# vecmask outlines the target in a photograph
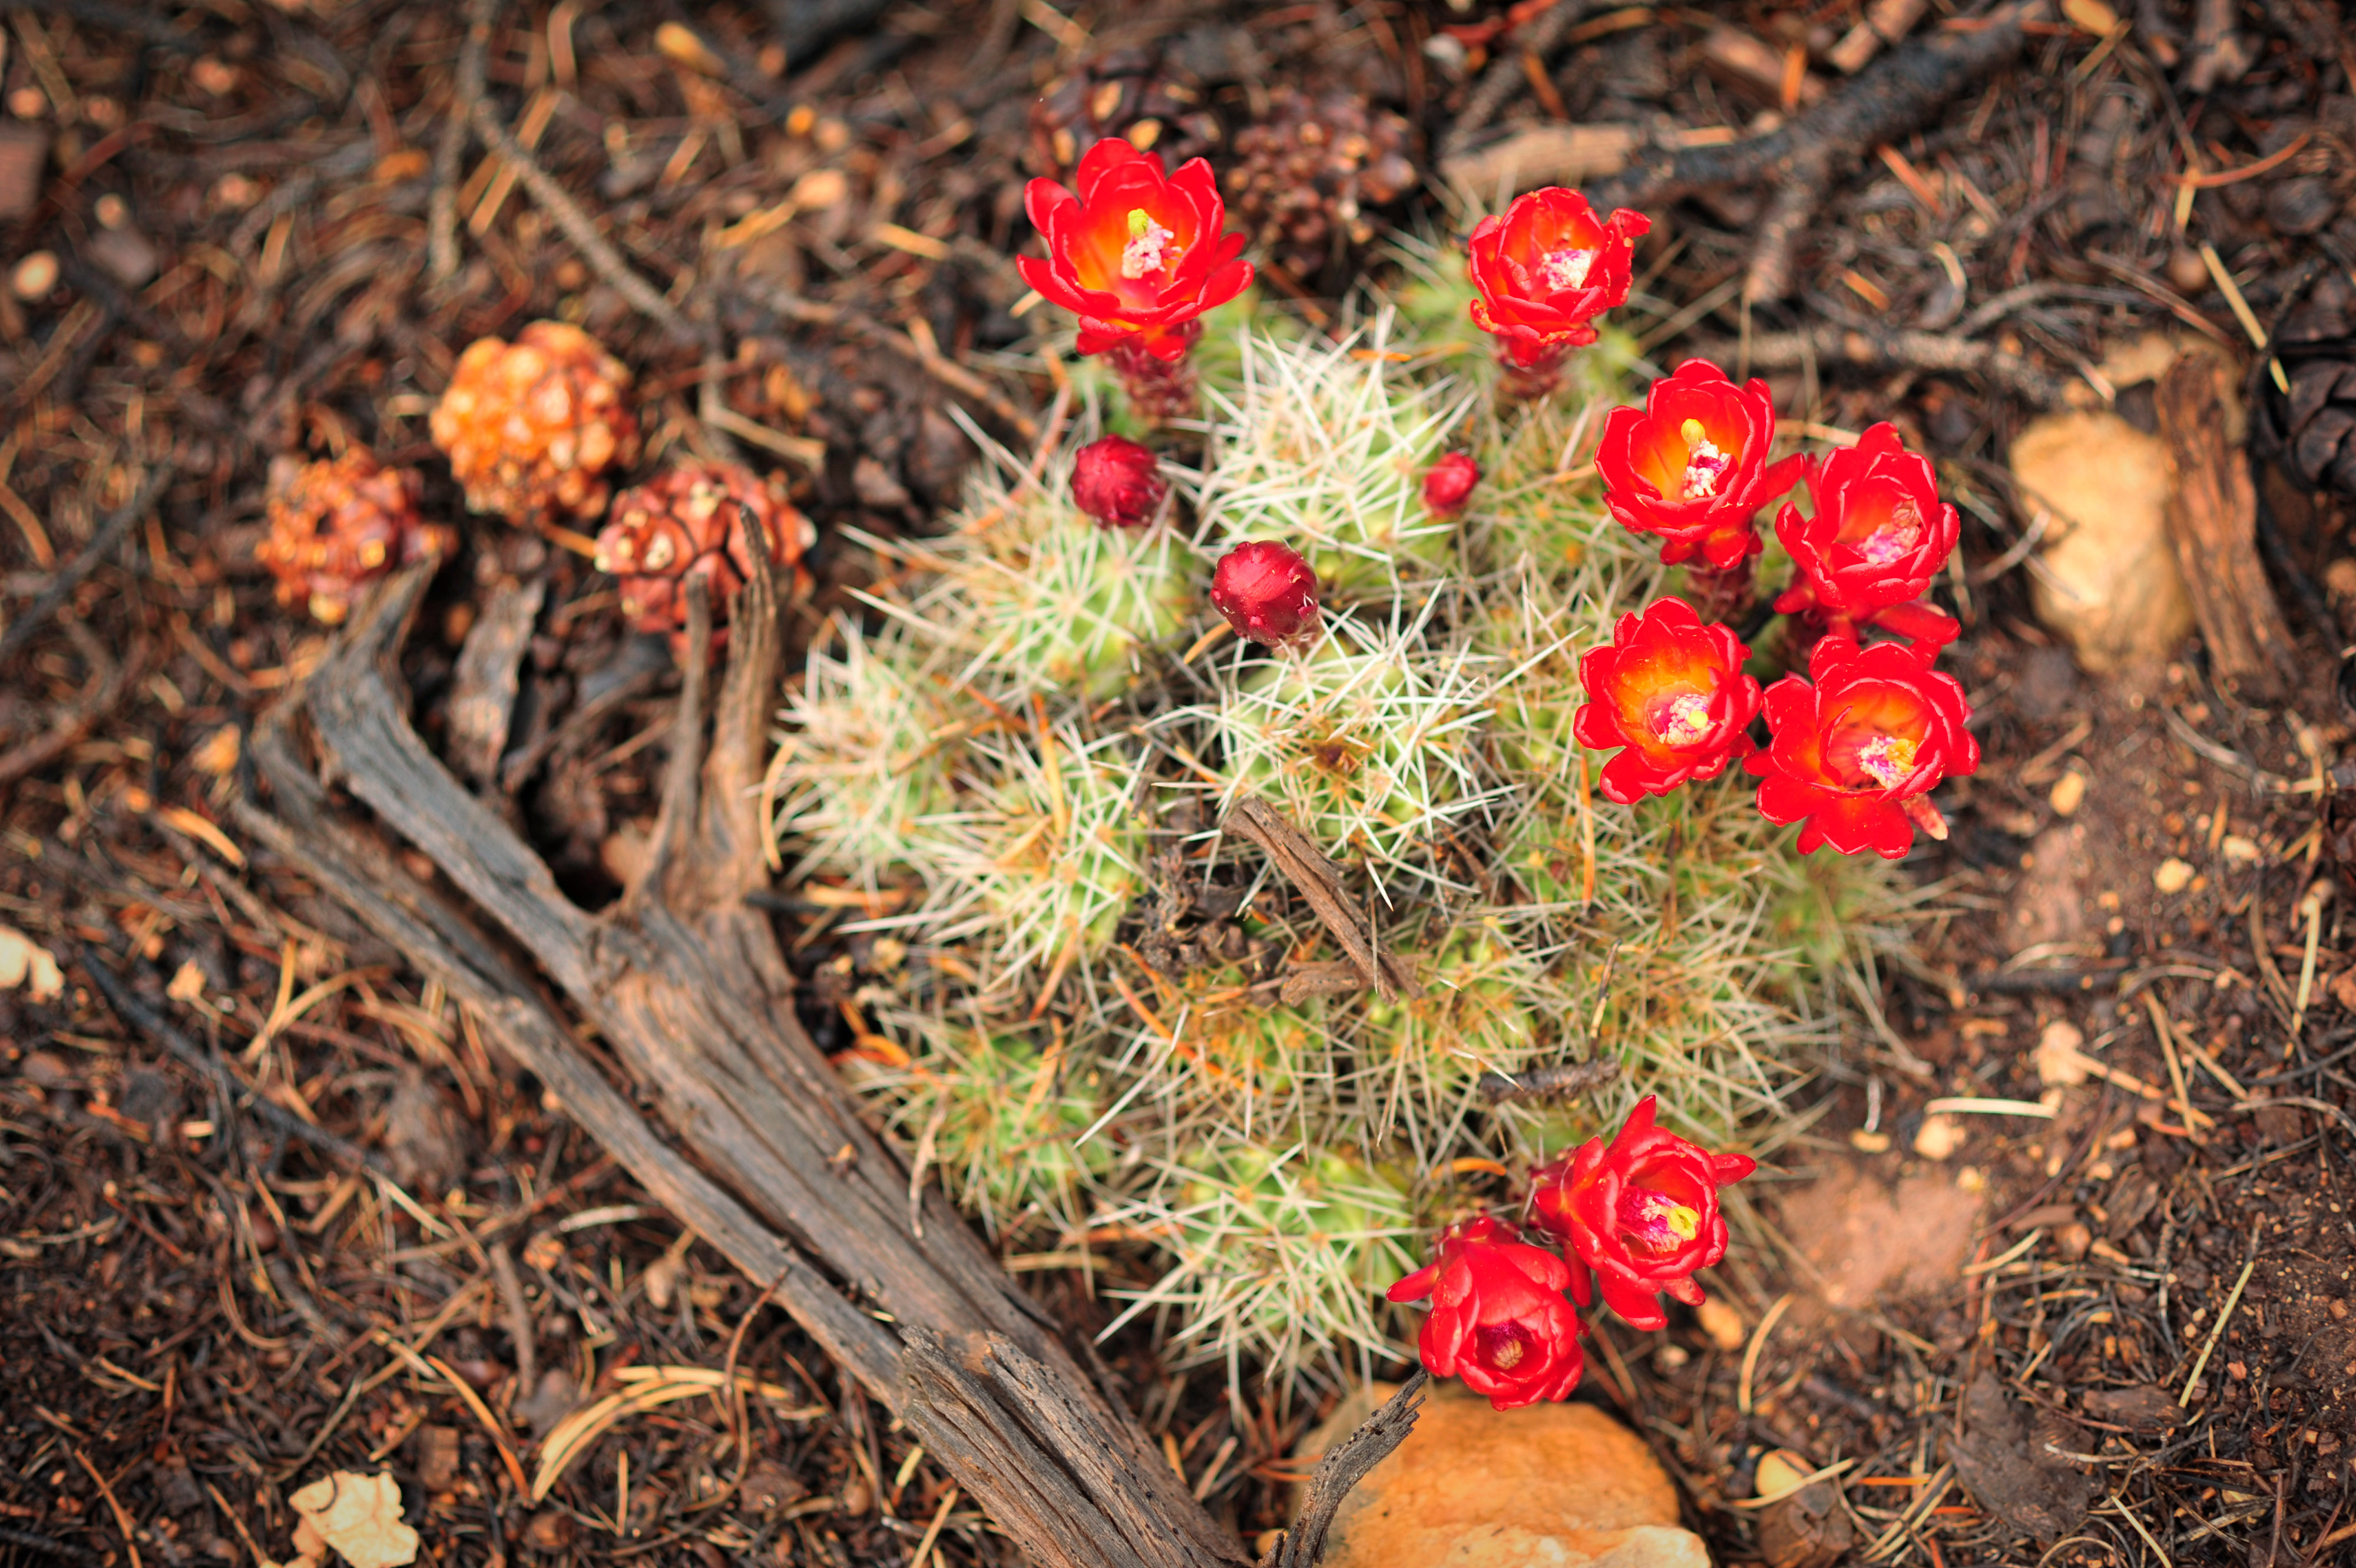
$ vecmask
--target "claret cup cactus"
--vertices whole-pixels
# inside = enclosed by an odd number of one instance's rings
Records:
[[[816,639],[766,788],[787,875],[826,888],[842,935],[893,940],[896,961],[860,993],[873,1033],[855,1053],[860,1085],[1007,1248],[1126,1261],[1097,1284],[1122,1322],[1151,1314],[1173,1355],[1246,1377],[1337,1382],[1416,1357],[1508,1406],[1566,1396],[1580,1377],[1581,1307],[1656,1322],[1744,1233],[1737,1181],[1794,1135],[1785,1097],[1815,1072],[1874,952],[1897,946],[1898,891],[1884,865],[1938,819],[1935,789],[1975,765],[1959,688],[1931,667],[1944,615],[1922,599],[1953,542],[1929,467],[1876,436],[1817,461],[1779,431],[1765,389],[1690,364],[1650,389],[1621,381],[1598,344],[1597,316],[1624,303],[1644,218],[1542,191],[1472,231],[1458,304],[1409,319],[1375,301],[1328,334],[1294,331],[1267,308],[1206,317],[1249,285],[1206,169],[1101,143],[1080,157],[1076,192],[1034,185],[1033,286],[1081,317],[1079,349],[1121,361],[1126,397],[1082,379],[1073,428],[1044,452],[991,449],[958,517],[924,541],[844,538],[874,556],[873,587]],[[1226,825],[1248,796],[1267,803],[1333,862],[1406,978],[1395,995],[1370,991],[1275,866]],[[1799,572],[1770,588],[1791,618],[1747,645],[1725,619],[1761,553],[1760,515],[1804,478],[1811,494],[1775,522]],[[1595,467],[1565,465],[1574,431],[1603,435]],[[1504,371],[1462,329],[1467,298]]]

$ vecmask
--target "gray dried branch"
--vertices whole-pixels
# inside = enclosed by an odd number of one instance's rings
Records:
[[[488,147],[514,167],[530,197],[563,231],[593,271],[642,314],[686,338],[699,338],[702,336],[662,293],[634,270],[599,231],[594,220],[509,132],[487,100],[479,97],[471,107],[470,118],[476,133]]]
[[[1940,28],[1910,39],[1865,69],[1845,90],[1775,131],[1724,145],[1639,149],[1625,172],[1589,192],[1597,207],[1656,208],[1688,193],[1737,187],[1767,188],[1773,193],[1751,254],[1743,291],[1746,301],[1782,298],[1790,292],[1796,241],[1837,179],[1877,147],[1921,129],[1942,106],[1984,75],[2009,62],[2023,46],[2025,23],[2046,16],[2045,0],[2015,0],[1960,27]]]
[[[455,70],[453,103],[444,119],[433,160],[433,186],[429,200],[428,280],[435,285],[445,284],[456,272],[460,262],[456,235],[456,205],[459,167],[475,107],[483,98],[489,37],[504,0],[468,0],[466,20],[467,30]]]
[[[1739,340],[1687,341],[1679,345],[1681,355],[1707,357],[1730,366],[1743,361],[1747,346],[1747,364],[1752,371],[1801,369],[1810,364],[1843,363],[1982,376],[2038,407],[2058,407],[2063,399],[2063,384],[2030,362],[1991,345],[1954,335],[1907,329],[1866,331],[1827,321],[1793,331],[1753,335],[1746,345]]]
[[[1323,1556],[1326,1534],[1343,1501],[1360,1481],[1405,1441],[1417,1421],[1430,1373],[1420,1367],[1340,1445],[1325,1455],[1310,1482],[1297,1521],[1261,1562],[1258,1568],[1312,1568]]]
[[[0,635],[0,663],[16,653],[155,506],[177,474],[177,463],[167,459],[147,473],[129,500],[104,520],[88,544],[66,565],[59,569],[48,585],[10,622],[5,633]]]

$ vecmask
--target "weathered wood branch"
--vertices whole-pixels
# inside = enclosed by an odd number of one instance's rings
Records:
[[[925,1444],[953,1474],[1020,1475],[1025,1478],[1020,1498],[992,1511],[993,1520],[1037,1560],[1051,1561],[1052,1544],[1086,1537],[1101,1568],[1179,1568],[1234,1551],[1233,1542],[1178,1532],[1162,1498],[1174,1475],[1163,1456],[1130,1441],[1129,1432],[1108,1422],[1101,1406],[1072,1398],[1069,1385],[1000,1336],[977,1334],[952,1337],[918,1329],[908,1333],[898,1410]]]
[[[1774,131],[1722,145],[1636,149],[1622,172],[1587,192],[1598,209],[1658,207],[1692,192],[1742,187],[1767,188],[1772,198],[1754,247],[1743,294],[1748,300],[1782,298],[1790,292],[1795,242],[1836,181],[1875,149],[1918,130],[1960,91],[2017,56],[2026,37],[2022,23],[2046,16],[2045,0],[2014,0],[1956,29],[1940,28],[1912,38],[1869,66],[1840,92]]]
[[[236,814],[247,832],[307,872],[449,990],[659,1198],[775,1294],[824,1348],[899,1415],[1036,1562],[1055,1568],[1127,1562],[1199,1568],[1241,1562],[1237,1543],[1211,1520],[1130,1419],[1096,1387],[1055,1330],[936,1189],[924,1194],[912,1226],[907,1170],[873,1133],[793,1015],[790,982],[767,921],[744,897],[765,881],[755,786],[779,645],[775,575],[757,549],[754,578],[736,607],[734,655],[718,697],[710,755],[700,754],[711,607],[691,597],[692,644],[654,867],[611,911],[594,916],[566,900],[544,863],[444,769],[411,728],[394,660],[427,578],[423,568],[394,577],[360,610],[327,661],[257,726],[254,752],[277,811],[241,801]],[[298,750],[305,723],[324,774],[434,865],[498,932],[497,938],[415,877],[371,833],[343,820]],[[581,1049],[525,966],[529,963],[594,1027],[669,1130],[659,1133]],[[980,1337],[988,1370],[950,1385],[938,1375],[937,1347]],[[1026,1434],[1033,1463],[1007,1464],[989,1434]],[[910,1379],[930,1367],[927,1396],[911,1404]]]
[[[2172,483],[2166,507],[2167,529],[2219,683],[2247,696],[2269,697],[2296,677],[2296,651],[2264,569],[2256,546],[2256,495],[2246,454],[2226,439],[2218,375],[2206,356],[2180,357],[2161,378],[2156,400],[2159,429],[2167,446]]]
[[[1296,1521],[1261,1563],[1259,1568],[1312,1568],[1322,1558],[1326,1535],[1341,1505],[1356,1484],[1396,1450],[1410,1434],[1419,1416],[1430,1373],[1420,1367],[1343,1443],[1324,1455],[1310,1481]]]

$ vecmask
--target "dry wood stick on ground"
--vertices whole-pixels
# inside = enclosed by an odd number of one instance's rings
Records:
[[[766,886],[756,789],[780,647],[776,584],[761,550],[755,575],[739,605],[708,751],[701,744],[705,677],[701,652],[691,656],[652,867],[611,911],[594,916],[570,903],[531,849],[458,783],[410,728],[394,662],[425,585],[423,568],[396,576],[359,612],[321,670],[257,725],[252,747],[276,810],[241,801],[235,814],[247,832],[313,876],[444,986],[663,1203],[757,1281],[777,1280],[776,1299],[901,1420],[1035,1562],[1054,1567],[1211,1568],[1242,1560],[1237,1541],[1213,1522],[1130,1418],[1095,1385],[1048,1318],[1018,1290],[936,1188],[925,1191],[921,1234],[907,1221],[908,1173],[875,1135],[798,1022],[774,931],[745,896]],[[659,1130],[580,1052],[562,1017],[465,911],[423,885],[369,826],[334,811],[317,772],[330,773],[389,829],[425,856],[525,953],[607,1044],[666,1125]],[[691,596],[691,650],[709,647],[710,605]],[[318,768],[301,759],[306,725]]]
[[[2220,392],[2211,361],[2205,356],[2180,357],[2161,379],[2157,402],[2160,433],[2167,445],[2172,480],[2166,513],[2168,530],[2215,673],[2221,683],[2252,696],[2268,696],[2296,674],[2294,648],[2255,548],[2256,496],[2245,453],[2225,438]]]
[[[1838,179],[1878,147],[1918,130],[1944,104],[1980,78],[2009,62],[2022,47],[2025,23],[2046,16],[2044,0],[2025,0],[1998,7],[1960,27],[1944,27],[1912,38],[1864,70],[1844,91],[1773,132],[1722,145],[1642,149],[1631,156],[1628,169],[1587,192],[1597,207],[1656,208],[1688,193],[1741,186],[1766,187],[1771,192],[1755,240],[1742,296],[1749,301],[1783,298],[1790,293],[1797,242]]]

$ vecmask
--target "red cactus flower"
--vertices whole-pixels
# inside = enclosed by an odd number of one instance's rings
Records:
[[[1677,597],[1665,597],[1620,618],[1612,643],[1590,650],[1581,658],[1581,679],[1590,699],[1574,716],[1574,734],[1580,744],[1596,751],[1623,746],[1601,769],[1599,787],[1608,800],[1630,805],[1646,794],[1665,794],[1688,779],[1715,778],[1731,759],[1749,756],[1754,746],[1746,731],[1760,708],[1761,687],[1742,668],[1749,651],[1728,626],[1704,623],[1695,610]]]
[[[1718,366],[1697,358],[1649,386],[1644,408],[1617,407],[1607,417],[1595,459],[1607,488],[1606,505],[1630,530],[1659,537],[1663,564],[1676,564],[1697,556],[1712,570],[1726,571],[1764,549],[1752,521],[1760,507],[1788,490],[1809,472],[1804,454],[1769,463],[1776,421],[1767,384],[1757,378],[1737,388]]]
[[[1238,258],[1247,236],[1222,232],[1226,209],[1208,163],[1196,157],[1165,178],[1160,160],[1117,137],[1092,145],[1076,169],[1077,196],[1050,179],[1033,179],[1026,188],[1026,210],[1046,243],[1046,258],[1017,258],[1020,274],[1042,296],[1081,316],[1080,354],[1097,354],[1135,336],[1146,350],[1166,362],[1183,357],[1193,335],[1182,329],[1205,312],[1237,296],[1252,282],[1253,267]]]
[[[1599,1135],[1569,1156],[1534,1171],[1532,1205],[1542,1227],[1565,1241],[1579,1261],[1572,1270],[1571,1293],[1581,1307],[1590,1303],[1590,1270],[1600,1283],[1603,1303],[1637,1329],[1656,1329],[1666,1326],[1656,1294],[1662,1291],[1692,1306],[1706,1299],[1690,1275],[1720,1261],[1729,1248],[1728,1228],[1719,1209],[1718,1190],[1753,1173],[1757,1162],[1739,1154],[1712,1154],[1655,1125],[1655,1096],[1641,1100],[1608,1147]]]
[[[1226,553],[1217,562],[1209,596],[1211,602],[1240,637],[1273,648],[1301,648],[1313,641],[1321,627],[1316,574],[1304,558],[1284,545],[1271,542],[1248,542]]]
[[[1472,492],[1483,476],[1473,457],[1464,452],[1450,452],[1437,460],[1422,478],[1422,496],[1428,510],[1437,517],[1451,516],[1464,510]]]
[[[1161,478],[1152,450],[1119,435],[1107,435],[1080,448],[1076,455],[1072,483],[1072,499],[1080,510],[1106,526],[1141,527],[1152,521],[1168,493],[1168,484]]]
[[[1515,198],[1504,215],[1484,219],[1469,236],[1470,276],[1480,295],[1470,306],[1475,325],[1496,337],[1513,364],[1526,368],[1539,366],[1566,349],[1596,341],[1591,317],[1624,303],[1631,285],[1633,240],[1650,231],[1650,219],[1624,208],[1600,220],[1583,195],[1563,188],[1547,188]]]
[[[1387,1297],[1396,1304],[1432,1298],[1433,1305],[1418,1336],[1421,1363],[1436,1377],[1462,1376],[1469,1388],[1488,1397],[1497,1411],[1565,1399],[1576,1388],[1583,1370],[1583,1354],[1576,1340],[1585,1328],[1560,1292],[1572,1279],[1571,1267],[1552,1252],[1520,1241],[1515,1226],[1484,1217],[1449,1227],[1439,1239],[1439,1259],[1391,1286]]]
[[[1970,713],[1958,682],[1931,669],[1915,651],[1889,643],[1862,648],[1847,638],[1826,637],[1813,651],[1809,680],[1789,675],[1764,692],[1764,709],[1773,735],[1769,748],[1745,764],[1759,779],[1758,809],[1775,823],[1804,822],[1797,847],[1804,854],[1826,843],[1845,855],[1869,849],[1890,860],[1901,857],[1911,847],[1917,825],[1938,840],[1947,837],[1946,823],[1926,796],[1943,779],[1970,775],[1979,764],[1978,745],[1965,726]]]
[[[1940,501],[1933,469],[1928,459],[1906,450],[1894,425],[1884,422],[1867,430],[1855,446],[1827,455],[1809,480],[1816,512],[1804,520],[1792,503],[1781,508],[1774,529],[1800,574],[1794,585],[1776,600],[1777,611],[1810,616],[1835,636],[1852,635],[1860,625],[1876,625],[1915,639],[1918,650],[1931,655],[1959,633],[1958,623],[1929,605],[1914,603],[1944,567],[1960,539],[1957,510]]]

